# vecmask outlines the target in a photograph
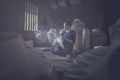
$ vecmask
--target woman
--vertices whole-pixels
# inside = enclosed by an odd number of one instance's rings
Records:
[[[54,45],[52,49],[53,53],[57,54],[61,56],[71,55],[71,54],[73,50],[73,46],[75,42],[76,38],[76,32],[72,30],[71,29],[71,24],[69,21],[68,23],[64,23],[64,29],[60,34],[61,38],[64,48],[60,47],[61,46]]]

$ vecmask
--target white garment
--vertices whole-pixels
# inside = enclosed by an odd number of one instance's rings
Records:
[[[64,49],[63,40],[62,41],[62,36],[59,36],[54,40],[53,45],[54,46],[56,45],[59,46]]]

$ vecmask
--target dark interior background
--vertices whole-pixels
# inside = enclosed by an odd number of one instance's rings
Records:
[[[68,2],[66,7],[59,6],[57,7],[59,8],[55,9],[50,8],[51,5],[55,3],[54,0],[36,0],[38,1],[37,5],[39,6],[39,29],[46,30],[48,30],[50,27],[51,26],[59,27],[62,26],[63,22],[67,20],[72,20],[75,18],[79,18],[85,23],[86,27],[87,28],[91,29],[96,28],[100,28],[102,32],[106,33],[108,36],[108,27],[114,23],[120,16],[120,1],[118,0],[77,0],[80,2],[77,4],[72,4],[72,1],[69,5]],[[29,39],[32,38],[33,34],[33,32],[25,32],[24,29],[24,22],[25,0],[0,0],[0,31],[10,31],[19,32],[28,37]]]

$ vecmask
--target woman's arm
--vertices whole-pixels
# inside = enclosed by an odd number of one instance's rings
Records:
[[[63,40],[65,40],[70,43],[74,44],[76,40],[76,32],[75,31],[71,31],[70,35],[72,35],[68,38],[67,38],[63,36]]]
[[[62,36],[63,40],[67,40],[66,41],[73,44],[73,41],[67,38],[63,37]]]

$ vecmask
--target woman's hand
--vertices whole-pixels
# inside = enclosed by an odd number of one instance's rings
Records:
[[[62,38],[62,39],[67,41],[71,43],[73,43],[72,40],[69,39],[64,37],[63,35]]]

